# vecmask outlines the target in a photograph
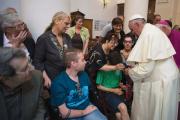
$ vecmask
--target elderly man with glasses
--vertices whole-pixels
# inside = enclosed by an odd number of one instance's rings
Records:
[[[0,107],[1,105],[0,114],[0,119],[5,120],[44,120],[45,109],[43,100],[41,96],[42,88],[42,79],[43,81],[42,75],[43,74],[38,71],[33,69],[32,65],[29,63],[25,53],[23,50],[15,48],[0,48]]]

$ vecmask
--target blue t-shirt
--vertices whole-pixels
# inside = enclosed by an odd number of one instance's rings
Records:
[[[79,84],[71,79],[64,70],[63,72],[54,79],[51,86],[51,105],[57,107],[65,103],[68,108],[71,109],[75,109],[82,110],[84,109],[90,104],[89,99],[89,87],[90,85],[89,78],[86,72],[82,72],[78,73]]]

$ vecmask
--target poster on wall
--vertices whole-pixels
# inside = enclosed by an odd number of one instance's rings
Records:
[[[99,26],[100,22],[99,20],[95,20],[94,23],[94,29],[95,31],[99,31],[100,27],[99,29],[100,24]]]
[[[102,31],[103,27],[111,22],[111,21],[98,20],[94,20],[94,31]]]

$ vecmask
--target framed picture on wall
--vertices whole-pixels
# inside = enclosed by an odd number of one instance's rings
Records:
[[[168,0],[158,0],[158,3],[168,3]]]

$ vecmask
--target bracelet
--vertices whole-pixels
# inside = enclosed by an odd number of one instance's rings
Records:
[[[66,114],[65,118],[69,118],[69,117],[71,113],[71,109],[69,109],[67,114]]]

